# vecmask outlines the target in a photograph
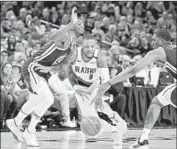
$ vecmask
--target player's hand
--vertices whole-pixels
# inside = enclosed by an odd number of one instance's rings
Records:
[[[86,90],[82,89],[77,89],[75,92],[81,96],[84,101],[87,97],[88,101],[90,99],[86,96],[91,93]]]
[[[74,25],[76,23],[78,18],[77,15],[77,9],[75,5],[72,9],[71,20],[71,21]]]
[[[103,109],[103,102],[102,98],[105,92],[110,88],[110,84],[106,83],[103,83],[98,90],[97,94],[93,99],[91,103],[91,104],[95,103],[96,109],[98,108]]]
[[[91,94],[86,90],[80,89],[79,89],[78,88],[75,92],[81,95]]]
[[[95,105],[96,110],[97,109],[101,109],[101,111],[104,107],[103,106],[102,94],[98,92],[90,104],[90,105],[94,103]]]
[[[37,63],[34,63],[33,65],[36,71],[37,70],[38,70],[43,73],[47,73],[51,71],[52,68],[51,67],[43,66]]]

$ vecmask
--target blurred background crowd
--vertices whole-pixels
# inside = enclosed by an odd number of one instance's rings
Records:
[[[20,108],[28,99],[28,93],[26,89],[26,85],[20,72],[23,64],[26,59],[32,56],[42,46],[49,41],[50,35],[58,29],[70,22],[71,7],[75,4],[78,8],[78,12],[79,16],[84,18],[85,22],[85,32],[93,34],[98,42],[98,50],[112,51],[114,54],[114,60],[108,58],[110,72],[110,76],[113,77],[123,70],[130,66],[135,64],[139,60],[149,51],[153,49],[151,43],[152,35],[155,30],[163,28],[170,32],[172,39],[172,43],[175,48],[176,44],[176,18],[177,2],[152,2],[143,1],[141,2],[126,2],[122,1],[118,2],[113,2],[109,1],[105,2],[88,2],[90,1],[82,2],[41,2],[43,1],[34,2],[22,1],[24,2],[10,1],[12,2],[1,2],[1,128],[6,125],[4,123],[5,119],[14,117],[16,113]],[[169,74],[158,64],[151,64],[153,65],[140,72],[133,78],[123,82],[125,87],[130,87],[133,85],[150,87],[165,86],[174,82],[173,77]],[[58,111],[52,113],[49,109],[48,114],[51,122],[51,114],[54,118],[58,113]],[[113,94],[116,95],[119,91],[115,85],[112,90]],[[78,47],[81,43],[82,37],[78,39]]]

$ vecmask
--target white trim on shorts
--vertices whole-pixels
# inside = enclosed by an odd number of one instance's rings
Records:
[[[177,86],[176,83],[174,83],[164,88],[157,96],[158,99],[161,104],[165,106],[170,105],[175,106],[173,107],[177,108],[177,106],[172,103],[171,98],[172,98],[171,95],[174,90],[176,87]]]

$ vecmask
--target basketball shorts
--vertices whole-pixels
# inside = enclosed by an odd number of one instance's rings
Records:
[[[174,83],[164,88],[157,96],[157,97],[161,104],[165,106],[170,105],[174,106],[175,108],[177,107],[176,103],[177,105],[176,100],[176,93],[177,89],[176,87],[176,83]]]
[[[31,58],[25,62],[22,69],[22,74],[26,82],[28,83],[29,87],[29,91],[36,94],[41,95],[44,93],[47,93],[51,95],[52,94],[50,88],[49,89],[47,80],[36,72],[34,71],[33,62],[33,58]]]

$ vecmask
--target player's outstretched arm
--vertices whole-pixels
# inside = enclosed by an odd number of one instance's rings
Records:
[[[71,22],[63,27],[59,29],[52,35],[51,36],[51,40],[57,40],[58,36],[61,36],[61,33],[67,29],[68,31],[68,29],[72,29],[74,24],[76,23],[78,18],[77,15],[77,8],[75,6],[72,8],[71,21]]]
[[[102,99],[102,95],[113,85],[124,80],[129,78],[133,76],[138,72],[145,68],[152,63],[153,63],[158,60],[163,61],[167,60],[166,59],[166,55],[163,49],[158,48],[158,49],[148,52],[144,58],[143,58],[135,65],[134,66],[123,71],[113,78],[107,82],[102,84],[99,89],[96,96],[94,98],[90,104],[95,103],[96,107],[98,107],[102,108],[103,106]]]
[[[145,57],[143,57],[138,63],[133,66],[128,68],[120,73],[116,76],[110,80],[109,79],[108,84],[112,85],[122,81],[124,80],[132,77],[137,73],[148,66],[149,65],[153,63],[158,60],[163,61],[164,61],[165,57],[166,56],[164,51],[160,49],[155,49],[157,50],[153,50],[147,53]]]

